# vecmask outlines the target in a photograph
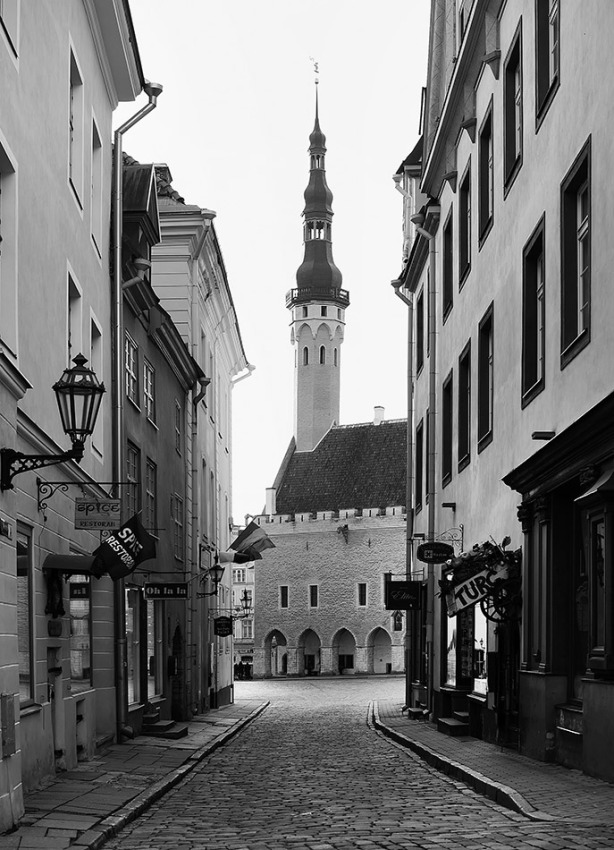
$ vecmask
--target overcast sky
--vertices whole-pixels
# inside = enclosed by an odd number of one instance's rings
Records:
[[[145,76],[165,86],[156,110],[124,136],[124,150],[138,160],[168,163],[176,190],[190,203],[216,210],[215,222],[248,361],[256,367],[251,377],[237,384],[233,392],[233,515],[236,523],[263,510],[266,487],[271,486],[292,435],[294,358],[285,300],[303,256],[301,215],[308,178],[308,138],[314,123],[314,59],[319,64],[319,120],[327,141],[327,181],[333,193],[333,256],[350,296],[342,355],[340,425],[372,421],[374,405],[383,405],[386,418],[406,418],[407,312],[389,284],[401,272],[402,200],[391,177],[418,140],[421,90],[425,84],[430,0],[171,0],[129,0]],[[116,126],[136,109],[133,104],[117,110]]]

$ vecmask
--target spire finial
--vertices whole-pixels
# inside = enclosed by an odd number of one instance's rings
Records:
[[[310,61],[314,64],[313,65],[315,80],[315,85],[316,105],[315,103],[316,111],[316,122],[318,122],[318,96],[319,74],[319,62],[314,59],[314,57],[310,57]]]

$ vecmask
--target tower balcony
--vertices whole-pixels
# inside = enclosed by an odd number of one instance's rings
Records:
[[[297,305],[304,304],[316,301],[331,302],[340,307],[346,307],[350,304],[349,293],[347,290],[339,288],[315,289],[311,287],[302,287],[289,290],[286,296],[286,307],[289,309]]]

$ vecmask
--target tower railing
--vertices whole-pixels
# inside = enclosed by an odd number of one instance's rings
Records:
[[[330,288],[319,290],[309,287],[302,287],[289,290],[286,296],[286,307],[289,308],[298,304],[316,301],[331,301],[341,306],[347,307],[350,302],[349,295],[349,291],[339,288]]]

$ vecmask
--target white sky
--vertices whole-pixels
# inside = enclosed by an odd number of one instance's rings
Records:
[[[247,358],[257,369],[233,390],[233,518],[243,523],[245,513],[259,514],[292,435],[294,357],[285,300],[303,257],[302,232],[303,193],[308,183],[308,138],[314,123],[314,76],[311,56],[320,64],[319,120],[327,141],[327,181],[333,193],[333,255],[350,295],[341,360],[341,424],[372,421],[374,405],[384,405],[386,419],[407,417],[406,368],[407,312],[389,284],[401,271],[402,199],[390,178],[418,140],[421,88],[425,85],[430,0],[129,0],[145,77],[164,86],[157,108],[124,136],[124,150],[141,162],[167,162],[173,176],[173,186],[188,202],[217,211],[215,222]],[[116,125],[135,112],[135,103],[117,110]]]

